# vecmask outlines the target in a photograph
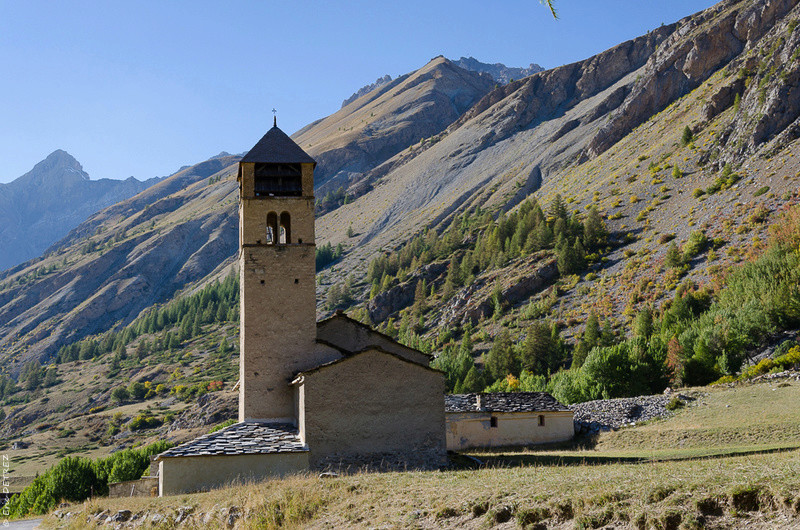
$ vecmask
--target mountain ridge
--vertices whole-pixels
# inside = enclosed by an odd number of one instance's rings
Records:
[[[0,258],[0,270],[12,267],[37,256],[94,212],[137,194],[160,180],[156,178],[140,181],[132,177],[124,180],[103,179],[92,180],[76,159],[63,150],[56,150],[34,166],[31,170],[11,182],[0,185],[0,245],[3,249],[3,254]]]

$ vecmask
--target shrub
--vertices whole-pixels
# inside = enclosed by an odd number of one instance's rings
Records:
[[[143,382],[131,382],[128,388],[128,392],[131,398],[136,400],[140,400],[144,399],[148,389]]]
[[[708,244],[708,239],[704,232],[698,230],[691,233],[689,238],[682,248],[684,261],[688,261],[690,260],[704,250]]]
[[[672,396],[668,403],[666,405],[666,409],[670,411],[675,411],[681,409],[685,407],[685,403],[677,396]]]
[[[146,414],[140,414],[129,422],[128,426],[130,430],[135,431],[149,429],[157,427],[163,424],[163,420],[159,418],[145,415]]]
[[[762,195],[770,190],[770,188],[769,186],[765,186],[754,192],[753,196],[756,197]]]
[[[112,391],[111,396],[114,400],[120,403],[126,401],[130,398],[128,391],[125,387],[117,387]]]
[[[93,494],[104,494],[107,490],[107,485],[97,475],[90,460],[78,457],[68,457],[63,459],[55,466],[38,477],[16,497],[12,498],[8,505],[9,515],[16,518],[34,514],[44,514],[51,510],[62,500],[74,502],[80,502]]]
[[[224,428],[232,425],[238,422],[234,419],[229,419],[213,427],[209,430],[209,434],[216,432]]]

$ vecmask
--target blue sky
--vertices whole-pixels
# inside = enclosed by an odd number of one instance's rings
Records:
[[[224,151],[234,153],[249,150],[271,124],[271,108],[277,108],[279,126],[290,134],[312,121],[335,112],[353,91],[385,74],[395,76],[415,70],[439,54],[455,59],[464,56],[519,67],[534,62],[548,68],[583,59],[628,39],[713,5],[710,0],[557,0],[560,17],[556,22],[537,0],[480,1],[458,0],[386,2],[368,1],[330,2],[300,0],[279,2],[140,1],[136,2],[0,0],[0,63],[3,72],[0,93],[0,183],[15,179],[55,149],[64,149],[77,158],[93,179],[161,176]]]

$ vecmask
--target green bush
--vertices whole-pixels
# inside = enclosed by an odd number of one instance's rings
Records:
[[[209,434],[216,432],[224,428],[232,425],[238,422],[234,419],[230,419],[213,427],[209,430]]]
[[[157,427],[163,424],[163,420],[159,418],[150,416],[144,414],[140,414],[129,422],[128,426],[131,431],[136,431],[150,429]]]
[[[666,409],[670,411],[675,411],[685,407],[685,403],[677,396],[672,396],[668,403],[666,405]]]
[[[47,513],[63,500],[74,502],[80,502],[94,494],[103,494],[107,492],[107,485],[102,479],[98,477],[90,460],[78,457],[68,457],[63,459],[55,466],[38,477],[16,497],[12,498],[8,505],[9,515],[14,518]]]
[[[704,232],[698,230],[692,232],[689,238],[683,246],[682,249],[683,257],[684,261],[689,261],[703,251],[707,246],[709,241]]]
[[[129,391],[124,387],[116,387],[111,394],[112,399],[116,401],[121,403],[130,399]]]

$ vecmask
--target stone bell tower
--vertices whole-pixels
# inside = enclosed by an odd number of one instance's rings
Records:
[[[309,367],[313,362],[316,334],[315,257],[313,175],[315,161],[281,130],[275,124],[239,163],[238,180],[239,184],[240,353],[239,421],[297,422],[293,391],[289,385],[294,374]]]

